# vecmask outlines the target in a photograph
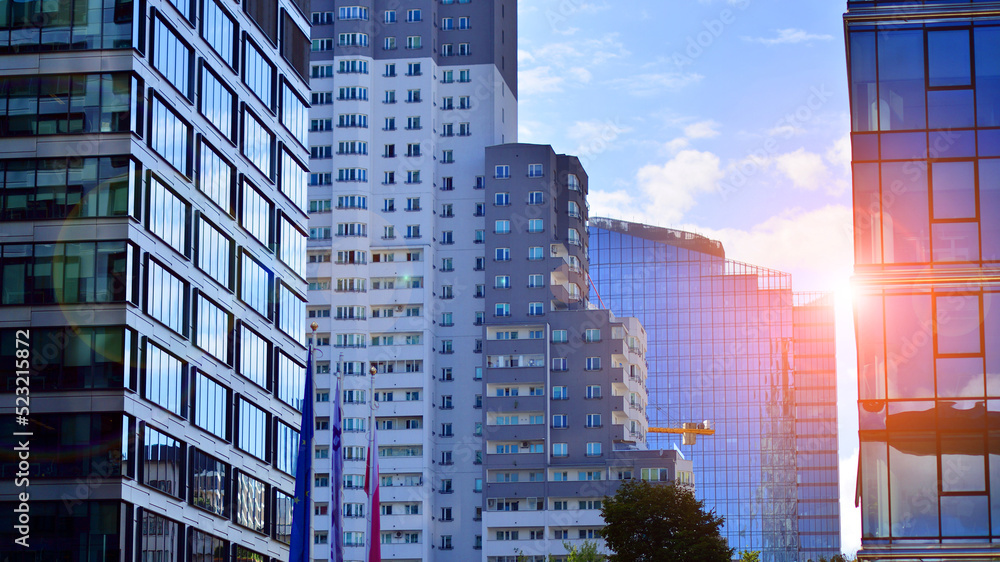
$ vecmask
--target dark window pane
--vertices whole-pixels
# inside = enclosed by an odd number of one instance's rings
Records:
[[[184,444],[170,436],[147,426],[143,434],[142,457],[142,483],[175,497],[183,497],[184,474]]]
[[[155,560],[159,562],[180,562],[179,541],[180,524],[144,509],[141,516],[140,535],[140,559],[145,560]]]
[[[976,199],[975,162],[936,162],[932,164],[932,183],[933,219],[945,219],[976,218]]]
[[[971,78],[970,34],[968,30],[941,30],[927,32],[928,72],[928,83],[930,87],[953,86],[971,86]]]
[[[854,32],[850,34],[851,80],[852,130],[856,132],[871,131],[877,130],[878,116],[877,88],[875,64],[875,32]]]
[[[997,55],[1000,50],[1000,27],[981,27],[974,30],[975,48],[977,110],[978,126],[985,127],[1000,126],[1000,59]]]
[[[920,129],[925,127],[925,97],[923,57],[912,55],[924,52],[923,30],[893,30],[878,36],[879,106],[879,129],[884,131],[892,130]]]
[[[889,479],[891,507],[891,525],[893,537],[914,537],[937,536],[938,530],[938,511],[937,484],[938,480],[936,439],[932,434],[895,435],[889,441]]]
[[[212,457],[195,448],[192,454],[192,464],[190,471],[192,478],[191,504],[221,516],[225,516],[228,503],[227,493],[230,469],[229,465]]]
[[[236,483],[236,502],[235,515],[236,523],[255,531],[263,533],[267,531],[265,514],[267,491],[267,487],[265,483],[249,476],[239,471]]]

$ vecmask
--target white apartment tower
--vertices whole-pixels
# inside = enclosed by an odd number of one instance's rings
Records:
[[[517,141],[516,8],[515,0],[315,0],[312,5],[310,212],[308,252],[309,316],[319,324],[316,393],[315,558],[327,557],[331,516],[328,424],[334,403],[334,376],[343,371],[344,540],[346,560],[363,560],[366,541],[381,540],[383,557],[402,561],[482,557],[482,413],[482,338],[486,299],[485,147]],[[368,417],[373,400],[377,401],[381,478],[381,537],[367,537],[363,485]],[[365,373],[376,366],[374,397]]]

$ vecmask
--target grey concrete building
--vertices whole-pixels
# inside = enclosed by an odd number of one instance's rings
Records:
[[[305,363],[305,280],[309,2],[303,1],[147,0],[41,0],[0,4],[0,370],[4,383],[0,392],[0,541],[4,560],[287,560],[294,464]]]
[[[509,144],[486,149],[486,250],[487,313],[484,331],[484,376],[477,404],[482,403],[482,417],[476,432],[482,431],[485,448],[483,473],[486,483],[483,517],[485,557],[490,562],[510,562],[522,553],[533,560],[546,560],[549,553],[561,559],[567,553],[563,543],[578,546],[586,539],[595,540],[604,524],[599,511],[604,496],[613,494],[621,480],[640,479],[693,484],[691,463],[674,450],[647,451],[646,331],[635,318],[616,318],[611,311],[592,306],[588,299],[587,210],[587,177],[577,157],[555,154],[548,145]]]
[[[482,447],[473,422],[476,395],[481,394],[481,327],[485,314],[485,201],[484,150],[488,146],[517,140],[516,1],[453,1],[315,0],[312,6],[309,217],[310,237],[308,244],[309,320],[319,323],[316,471],[321,478],[329,474],[330,434],[325,428],[338,397],[344,406],[344,483],[324,481],[314,491],[317,507],[315,543],[331,544],[330,486],[343,485],[345,559],[360,560],[369,541],[380,540],[383,557],[398,560],[479,557],[476,538],[482,534],[477,508],[482,506],[482,473],[473,456]],[[375,399],[380,445],[381,536],[367,537],[365,496],[358,483],[363,480],[368,415]],[[333,397],[333,374],[343,373],[343,393]],[[373,396],[365,373],[373,366],[377,369]]]

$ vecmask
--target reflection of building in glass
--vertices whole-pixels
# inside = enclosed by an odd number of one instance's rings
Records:
[[[290,501],[305,370],[307,197],[310,8],[306,0],[26,0],[0,3],[0,449],[0,557],[16,560],[287,560],[287,526],[275,518]],[[16,547],[15,512],[22,492],[30,492],[30,541]],[[29,483],[18,483],[17,439],[30,439]],[[17,414],[14,401],[28,390],[31,401]]]
[[[675,427],[684,422],[711,421],[717,432],[682,450],[693,462],[698,476],[697,496],[726,518],[724,533],[733,548],[761,551],[766,562],[802,561],[839,552],[839,494],[837,473],[836,398],[831,302],[823,295],[795,297],[788,274],[725,259],[722,244],[694,234],[609,219],[590,220],[591,271],[596,295],[610,309],[640,318],[648,333],[649,401],[649,426]],[[650,438],[651,447],[680,446],[680,436],[659,434]]]
[[[586,539],[597,539],[604,522],[599,513],[604,496],[613,494],[622,480],[639,479],[693,484],[691,463],[675,451],[646,450],[646,332],[636,318],[616,318],[609,310],[593,307],[584,290],[588,276],[587,239],[578,235],[586,226],[587,176],[576,157],[555,154],[548,145],[508,144],[486,149],[487,171],[495,171],[486,182],[486,220],[495,230],[486,236],[486,255],[502,258],[486,261],[486,278],[492,288],[487,294],[484,351],[484,374],[478,400],[477,431],[485,442],[485,510],[482,514],[487,562],[515,561],[521,553],[533,561],[545,561],[549,553],[563,560],[566,545],[580,547]]]
[[[1000,12],[995,3],[928,1],[902,7],[890,2],[848,2],[846,21],[850,79],[854,184],[855,273],[861,455],[862,559],[993,559],[1000,536],[1000,316],[998,308],[1000,245],[1000,33]]]

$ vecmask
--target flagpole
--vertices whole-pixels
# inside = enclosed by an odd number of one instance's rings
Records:
[[[367,528],[369,532],[369,544],[366,549],[366,562],[380,562],[380,560],[371,560],[373,552],[380,552],[380,535],[380,529],[373,528],[373,522],[376,518],[376,510],[381,510],[376,500],[379,496],[377,491],[380,484],[378,480],[381,477],[377,473],[377,462],[378,452],[375,437],[376,427],[375,410],[376,404],[374,390],[374,379],[378,369],[375,365],[371,365],[369,372],[369,401],[370,406],[369,419],[369,457],[370,474],[372,479],[369,490],[369,502],[370,506],[367,515]]]
[[[336,365],[333,410],[331,414],[331,456],[331,471],[334,480],[331,492],[331,502],[333,506],[333,511],[330,515],[332,524],[331,524],[332,535],[330,558],[332,562],[343,562],[343,521],[344,517],[343,508],[343,458],[342,449],[343,443],[342,410],[343,374],[342,370],[343,354],[342,352]]]

